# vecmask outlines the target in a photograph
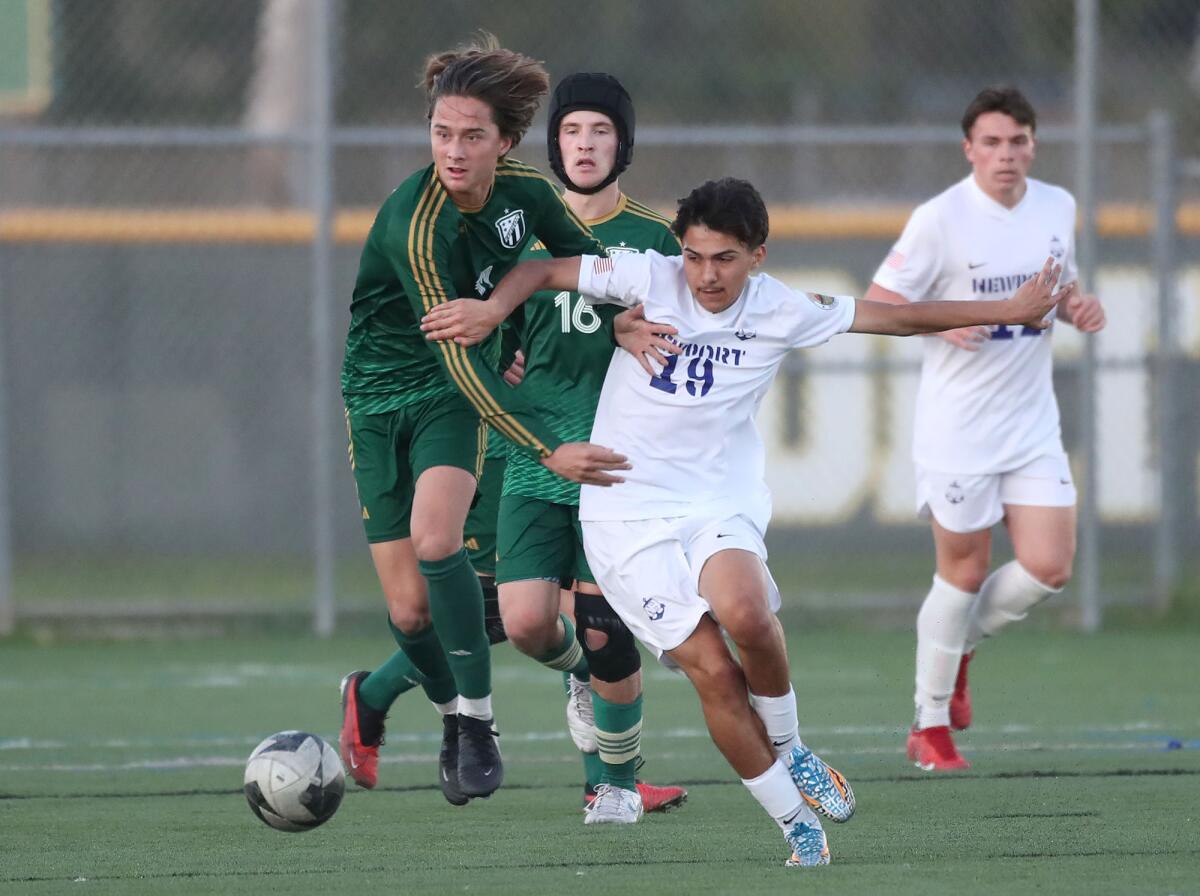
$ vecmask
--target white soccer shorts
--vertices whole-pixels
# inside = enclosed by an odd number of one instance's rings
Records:
[[[1044,455],[1015,470],[999,474],[967,475],[936,472],[917,467],[917,510],[920,517],[926,520],[932,515],[942,527],[956,533],[968,533],[989,529],[1003,518],[1005,505],[1067,507],[1076,505],[1077,495],[1066,453]]]
[[[707,560],[720,551],[738,548],[758,555],[766,566],[767,553],[761,533],[744,515],[715,520],[710,516],[683,517],[632,521],[582,521],[584,543],[589,565],[606,599],[640,642],[649,647],[666,666],[675,667],[663,653],[679,646],[690,636],[706,613],[716,615],[699,593],[699,578]],[[772,613],[779,610],[781,593],[767,569],[768,601]]]

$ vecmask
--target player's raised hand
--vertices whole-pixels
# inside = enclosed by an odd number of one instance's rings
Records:
[[[972,326],[942,332],[935,334],[958,348],[973,352],[979,351],[981,345],[990,340],[990,330],[983,326]]]
[[[513,363],[503,372],[502,377],[507,384],[514,386],[518,386],[522,382],[525,372],[525,357],[522,351],[518,349],[515,353]]]
[[[422,318],[420,327],[427,339],[439,341],[453,341],[462,346],[474,345],[484,340],[503,320],[495,320],[494,308],[489,308],[488,301],[460,298],[437,305]]]
[[[1075,292],[1065,303],[1062,307],[1066,312],[1065,317],[1082,333],[1094,333],[1103,329],[1106,324],[1106,315],[1103,307],[1095,295],[1085,295]]]
[[[553,453],[541,460],[542,464],[560,476],[575,482],[605,487],[624,482],[622,478],[606,471],[632,469],[626,457],[604,447],[586,442],[574,442],[561,444]]]
[[[646,320],[644,306],[638,305],[621,313],[614,318],[614,335],[619,345],[634,357],[649,375],[656,376],[668,362],[664,353],[679,354],[682,350],[678,345],[664,338],[669,335],[676,335],[678,331],[675,327]],[[652,359],[659,366],[656,371],[651,363]]]
[[[1031,329],[1045,329],[1051,324],[1046,316],[1058,302],[1069,298],[1075,287],[1074,282],[1056,292],[1054,288],[1058,281],[1062,270],[1053,257],[1049,257],[1039,273],[1025,282],[1008,301],[1009,309],[1012,313],[1012,319],[1004,322],[1016,325],[1023,325]]]

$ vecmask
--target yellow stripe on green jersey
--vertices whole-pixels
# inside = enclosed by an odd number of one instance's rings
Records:
[[[419,328],[420,318],[437,304],[461,296],[487,298],[495,284],[515,265],[524,247],[537,237],[560,256],[600,253],[602,249],[578,220],[566,210],[553,187],[538,171],[513,160],[505,160],[497,169],[497,178],[483,207],[472,210],[459,209],[430,166],[409,177],[383,204],[364,245],[350,307],[351,315],[341,379],[346,408],[350,414],[384,413],[432,396],[461,391],[495,428],[534,456],[546,456],[560,443],[519,392],[506,385],[482,348],[429,343]]]

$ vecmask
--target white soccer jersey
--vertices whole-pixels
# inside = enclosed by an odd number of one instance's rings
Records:
[[[595,298],[628,306],[644,304],[647,319],[675,326],[683,353],[672,357],[658,376],[650,377],[629,352],[615,351],[606,374],[591,440],[627,456],[633,468],[621,474],[626,482],[607,488],[583,486],[580,505],[580,520],[641,520],[705,513],[748,516],[764,531],[770,516],[770,496],[764,481],[764,451],[754,417],[784,357],[793,348],[819,345],[850,328],[854,318],[854,299],[797,292],[765,274],[750,277],[742,295],[726,310],[711,314],[696,302],[687,286],[681,257],[666,257],[652,251],[642,254],[582,259],[578,292]]]
[[[993,474],[1015,469],[1044,454],[1062,452],[1059,413],[1052,386],[1051,328],[1044,331],[999,325],[977,353],[960,349],[937,337],[924,338],[924,354],[914,429],[913,455],[917,464],[929,470],[968,474]],[[989,300],[1009,298],[1023,282],[1039,273],[1047,257],[1053,255],[1063,267],[1063,284],[1077,278],[1074,250],[1075,202],[1070,192],[1030,178],[1023,199],[1011,210],[992,200],[970,176],[915,209],[902,235],[874,276],[874,282],[911,300]]]

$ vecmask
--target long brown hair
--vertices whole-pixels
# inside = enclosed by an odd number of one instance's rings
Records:
[[[495,36],[487,32],[479,32],[473,41],[448,51],[432,55],[427,59],[421,84],[426,91],[428,102],[427,118],[431,119],[436,102],[444,96],[461,96],[475,98],[488,105],[502,137],[510,138],[515,148],[530,126],[542,99],[549,91],[549,77],[541,62],[525,55],[502,48]]]

